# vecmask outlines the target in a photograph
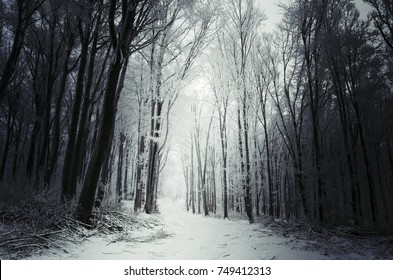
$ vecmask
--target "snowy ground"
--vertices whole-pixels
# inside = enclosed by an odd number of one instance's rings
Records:
[[[316,246],[317,241],[309,240],[290,234],[280,234],[276,231],[259,223],[251,225],[246,220],[225,220],[199,215],[194,215],[185,211],[183,202],[168,200],[160,200],[160,215],[147,215],[141,212],[136,218],[138,222],[132,232],[121,232],[107,236],[93,235],[80,242],[67,242],[62,249],[50,249],[28,258],[33,259],[127,259],[170,260],[177,259],[181,260],[194,259],[339,259],[372,259],[377,257],[367,253],[354,251],[341,254],[333,254],[321,246]],[[131,206],[126,200],[122,211],[131,211]]]
[[[234,218],[231,214],[231,220],[196,215],[186,211],[184,202],[165,199],[159,201],[160,214],[148,215],[142,212],[134,215],[132,201],[123,201],[121,210],[95,213],[95,215],[101,215],[94,230],[89,230],[74,223],[65,228],[53,229],[60,234],[47,234],[43,231],[24,234],[22,224],[0,224],[0,259],[19,259],[23,258],[34,259],[104,259],[169,260],[250,259],[393,259],[393,236],[386,235],[349,228],[340,228],[328,230],[304,225],[292,225],[281,222],[268,223],[261,221],[251,225],[244,219]],[[8,245],[17,250],[11,251]]]

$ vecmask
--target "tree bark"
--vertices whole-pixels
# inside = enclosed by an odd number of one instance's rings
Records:
[[[110,146],[111,134],[115,120],[116,110],[115,106],[118,80],[124,61],[120,53],[120,49],[118,49],[113,62],[112,62],[108,71],[108,79],[104,99],[102,114],[102,120],[97,137],[97,143],[92,154],[87,170],[85,180],[78,203],[76,213],[78,220],[88,225],[94,202],[96,189],[102,165],[105,155],[103,151],[107,151]]]
[[[73,166],[74,158],[78,156],[75,154],[76,146],[75,147],[80,114],[80,110],[83,96],[83,84],[88,55],[89,39],[90,35],[89,34],[90,26],[86,22],[85,31],[82,30],[82,20],[80,20],[79,25],[80,32],[82,44],[79,68],[77,77],[71,122],[69,130],[67,146],[65,153],[63,168],[62,179],[62,192],[61,197],[63,201],[71,200],[75,196],[76,192],[76,188],[77,178],[75,178],[75,171],[74,173],[75,166]],[[114,66],[115,70],[117,68]],[[97,177],[98,179],[99,173]]]

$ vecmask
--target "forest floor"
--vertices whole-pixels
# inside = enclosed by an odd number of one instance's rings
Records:
[[[338,259],[393,259],[393,236],[347,228],[338,228],[330,230],[302,225],[292,225],[282,222],[268,222],[262,219],[251,225],[245,220],[237,219],[226,220],[189,213],[182,202],[165,199],[159,201],[160,214],[148,215],[144,213],[133,214],[131,201],[123,201],[121,209],[104,213],[95,213],[101,216],[95,228],[89,230],[71,223],[60,229],[16,236],[16,231],[9,225],[0,223],[0,259],[148,259],[152,260],[177,259],[181,260],[194,259]]]

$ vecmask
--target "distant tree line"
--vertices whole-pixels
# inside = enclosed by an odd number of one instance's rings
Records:
[[[314,1],[296,0],[279,6],[284,17],[273,33],[263,33],[263,16],[256,1],[225,1],[217,34],[210,48],[208,74],[213,97],[208,103],[214,104],[212,110],[213,126],[205,127],[204,134],[214,134],[206,144],[200,136],[200,124],[195,122],[190,148],[184,150],[183,163],[187,185],[187,205],[203,209],[206,216],[217,204],[222,205],[223,218],[230,217],[229,211],[245,213],[251,223],[260,214],[291,221],[299,221],[323,225],[351,225],[384,228],[391,228],[393,216],[392,198],[393,162],[392,146],[393,142],[392,47],[393,5],[392,1],[364,1],[371,5],[372,11],[367,19],[362,19],[353,1],[323,0]],[[195,106],[207,106],[207,101],[199,101]],[[204,159],[200,160],[201,149]],[[205,175],[209,178],[207,186]]]

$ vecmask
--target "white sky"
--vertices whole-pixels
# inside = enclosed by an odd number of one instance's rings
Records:
[[[275,26],[281,19],[280,9],[276,6],[280,3],[288,3],[291,1],[289,0],[256,0],[256,4],[264,11],[266,16],[267,16],[267,20],[265,22],[265,30],[269,32],[273,30]],[[366,17],[368,12],[370,11],[369,5],[364,3],[362,0],[354,0],[355,3],[360,12],[361,17]]]

